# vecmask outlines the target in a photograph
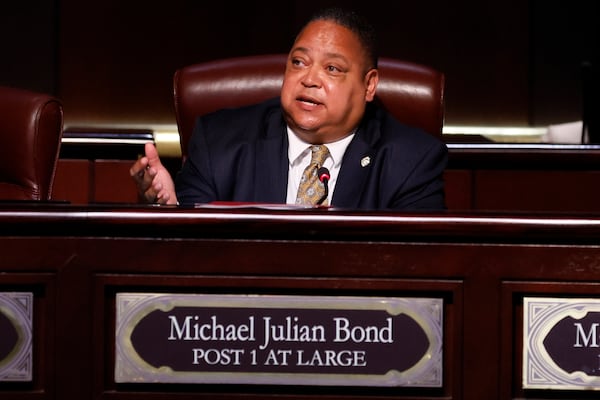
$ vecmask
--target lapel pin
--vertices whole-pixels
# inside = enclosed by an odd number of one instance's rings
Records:
[[[367,157],[362,158],[360,162],[360,163],[362,167],[365,167],[369,165],[371,161],[369,156],[365,156]]]

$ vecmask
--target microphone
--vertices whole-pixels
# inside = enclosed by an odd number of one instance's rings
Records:
[[[328,182],[330,178],[330,174],[328,169],[324,167],[320,167],[317,171],[317,175],[320,181],[323,183],[324,187],[324,194],[319,200],[316,204],[317,205],[321,205],[326,198],[327,200],[328,194]]]

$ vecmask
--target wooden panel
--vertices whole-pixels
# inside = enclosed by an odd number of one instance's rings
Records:
[[[480,170],[475,172],[475,195],[474,209],[479,210],[543,211],[578,212],[600,212],[600,171],[559,171],[537,170]]]
[[[333,210],[266,210],[258,208],[183,209],[164,207],[67,206],[14,204],[0,208],[0,288],[45,287],[37,292],[48,304],[39,314],[47,328],[39,336],[41,383],[33,388],[0,385],[0,397],[22,400],[41,399],[165,400],[175,397],[182,400],[259,398],[372,400],[379,399],[511,400],[517,398],[591,399],[591,393],[524,393],[519,388],[520,302],[524,293],[555,293],[564,296],[597,296],[600,225],[600,216],[558,215],[537,218],[499,213],[419,215]],[[115,384],[112,374],[114,370],[114,294],[120,291],[155,291],[187,293],[263,293],[276,294],[384,296],[441,296],[444,300],[444,388],[329,388],[305,386]],[[35,276],[37,280],[23,280],[24,271]]]
[[[66,200],[73,204],[84,204],[109,202],[118,203],[139,203],[136,188],[129,174],[129,169],[134,161],[130,160],[98,160],[62,159],[58,163],[53,192],[53,200]]]
[[[449,210],[468,210],[472,209],[472,197],[473,189],[472,185],[473,175],[472,171],[466,170],[460,170],[446,170],[444,174],[446,197],[446,205]]]
[[[93,200],[98,203],[108,202],[127,203],[138,203],[138,196],[135,184],[129,174],[129,170],[134,162],[133,160],[95,160],[94,165]]]
[[[90,183],[91,177],[91,161],[83,159],[60,159],[58,163],[53,188],[52,198],[55,200],[65,200],[75,204],[88,204],[91,200],[91,187]]]

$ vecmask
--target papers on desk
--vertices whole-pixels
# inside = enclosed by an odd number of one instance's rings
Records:
[[[576,144],[588,143],[587,137],[583,139],[587,139],[582,141],[582,134],[583,125],[582,121],[575,121],[573,122],[563,123],[561,124],[549,125],[546,133],[541,138],[542,143],[553,143]]]
[[[200,204],[195,204],[193,208],[212,209],[249,209],[282,210],[299,210],[322,209],[329,209],[329,206],[307,206],[291,204],[268,203],[246,202],[236,202],[219,201],[215,202]]]

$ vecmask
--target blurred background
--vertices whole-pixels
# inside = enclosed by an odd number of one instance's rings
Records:
[[[254,54],[287,52],[301,24],[318,8],[337,4],[331,1],[268,1],[216,2],[176,0],[152,2],[107,0],[95,2],[71,0],[3,2],[0,15],[0,84],[42,91],[58,96],[64,103],[66,128],[100,125],[175,126],[172,97],[172,78],[175,70],[183,66],[212,59]],[[597,59],[597,1],[520,0],[490,1],[435,1],[345,0],[342,4],[367,16],[378,29],[381,47],[380,55],[426,64],[446,73],[446,126],[457,126],[534,128],[580,120],[582,115],[583,64]]]

